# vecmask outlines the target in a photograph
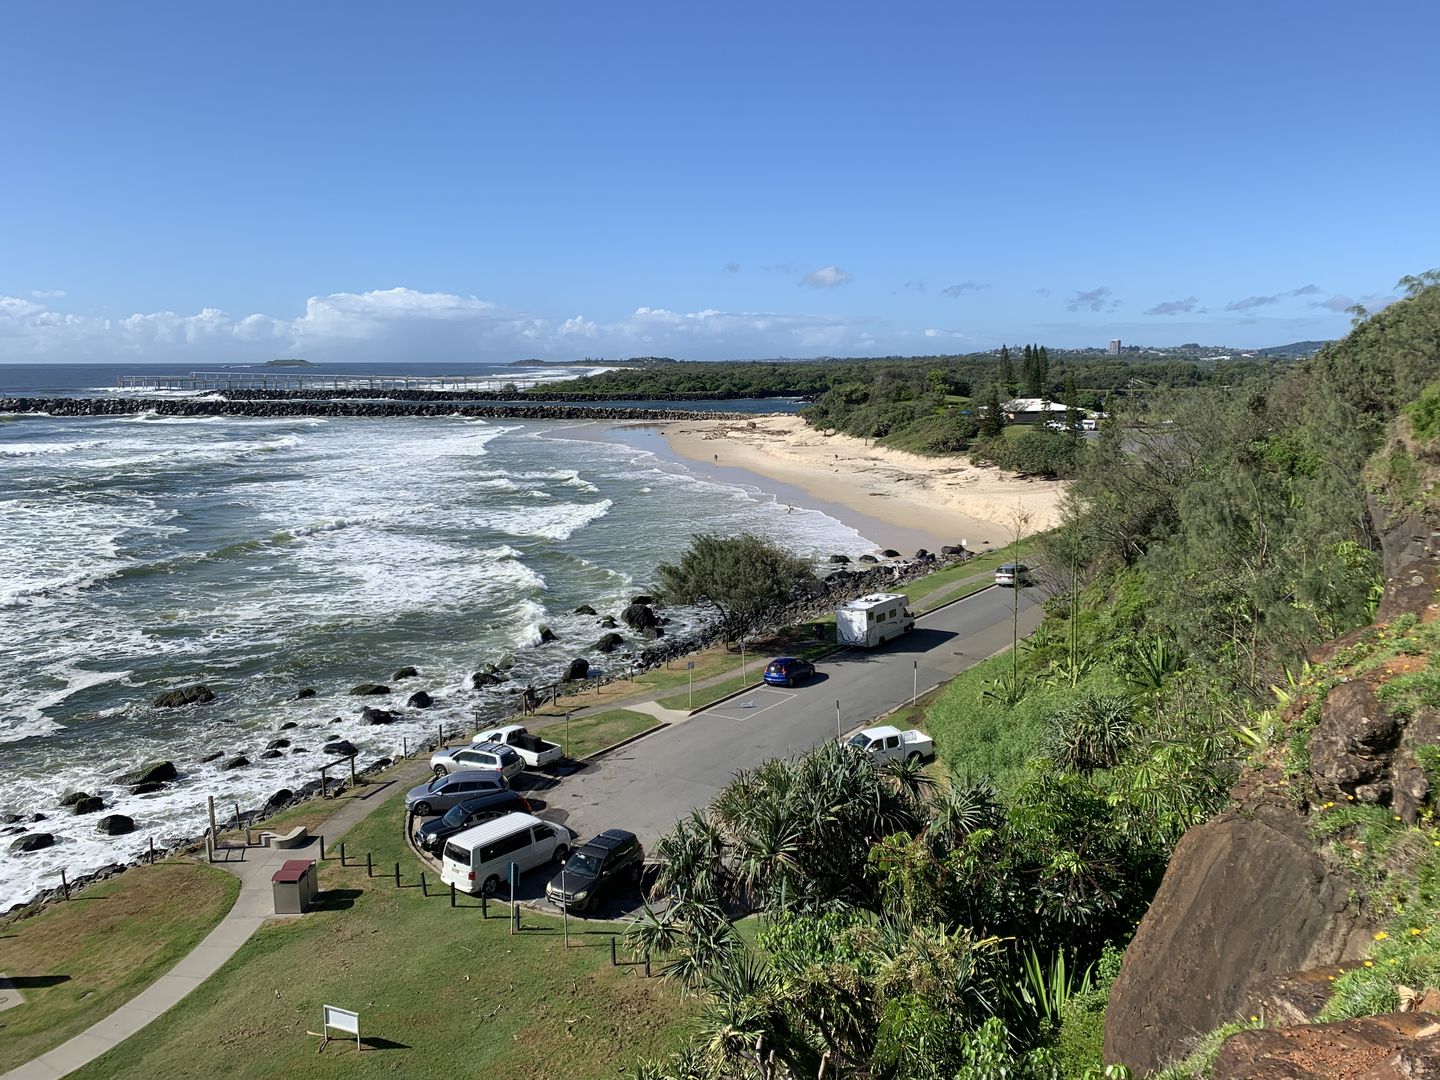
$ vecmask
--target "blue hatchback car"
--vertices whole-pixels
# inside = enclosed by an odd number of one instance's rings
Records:
[[[813,663],[807,660],[791,657],[780,657],[770,662],[765,669],[763,676],[764,682],[770,685],[793,686],[797,681],[814,677],[816,668]]]

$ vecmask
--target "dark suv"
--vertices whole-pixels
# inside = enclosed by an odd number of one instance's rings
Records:
[[[416,844],[424,851],[435,852],[442,850],[444,842],[449,837],[474,825],[511,812],[530,812],[529,802],[513,790],[496,790],[496,791],[465,800],[449,809],[443,816],[432,819],[417,827],[413,835]]]
[[[632,884],[639,881],[644,863],[643,848],[634,834],[623,830],[614,829],[603,832],[572,852],[561,873],[556,875],[546,886],[546,897],[557,905],[573,911],[592,910],[600,894],[621,883]]]

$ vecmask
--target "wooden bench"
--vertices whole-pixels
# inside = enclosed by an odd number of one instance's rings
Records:
[[[261,840],[263,844],[272,848],[281,849],[297,848],[305,845],[310,839],[307,826],[299,826],[284,834],[262,833]]]

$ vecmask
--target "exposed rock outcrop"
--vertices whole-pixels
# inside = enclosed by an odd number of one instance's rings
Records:
[[[574,681],[584,679],[589,671],[589,662],[583,658],[576,658],[571,660],[563,677],[564,681]]]
[[[404,666],[395,671],[392,676],[392,682],[397,682],[405,679],[417,677],[419,674],[418,669],[413,666]]]
[[[659,624],[659,620],[655,613],[647,604],[632,604],[625,608],[620,617],[623,622],[633,630],[641,631]]]
[[[157,696],[152,702],[153,707],[160,708],[170,708],[207,703],[214,700],[215,696],[208,686],[201,684],[195,684],[165,692]]]
[[[429,694],[422,690],[412,694],[407,701],[407,707],[422,709],[430,708],[433,704],[433,700]]]
[[[52,846],[55,841],[53,834],[47,833],[30,833],[18,837],[10,843],[8,850],[12,853],[24,853],[36,851]]]
[[[385,684],[362,683],[354,687],[350,691],[350,695],[361,696],[371,696],[388,695],[391,689]]]
[[[115,778],[116,783],[126,785],[133,785],[170,782],[178,778],[178,772],[173,762],[166,761],[152,763],[131,771]]]
[[[1231,1037],[1222,1048],[1210,1074],[1213,1080],[1440,1080],[1440,1016],[1419,1011],[1367,1017],[1330,1024],[1247,1031]]]
[[[136,830],[136,824],[132,817],[121,814],[111,814],[101,818],[97,822],[97,831],[105,835],[112,836],[128,835]]]

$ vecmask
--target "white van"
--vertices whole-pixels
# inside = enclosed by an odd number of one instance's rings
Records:
[[[846,603],[836,610],[837,644],[865,647],[875,647],[909,632],[914,626],[914,618],[908,609],[908,595],[895,593],[878,593],[861,597]]]
[[[515,863],[517,874],[551,862],[562,863],[576,840],[574,834],[562,825],[545,822],[528,813],[513,812],[453,835],[444,845],[441,879],[444,884],[454,884],[457,890],[476,895],[495,895],[508,879],[510,864]]]

